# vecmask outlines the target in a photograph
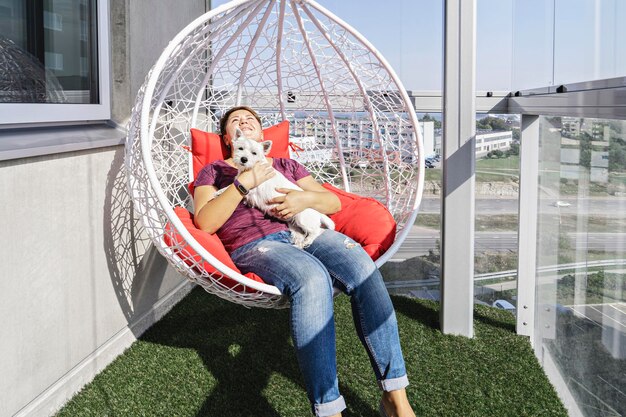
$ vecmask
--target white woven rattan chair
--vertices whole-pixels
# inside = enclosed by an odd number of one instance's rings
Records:
[[[397,223],[397,238],[389,250],[375,262],[380,266],[398,249],[414,222],[423,191],[424,158],[418,121],[406,91],[397,76],[379,52],[357,31],[312,0],[235,0],[201,16],[180,32],[165,49],[139,92],[129,125],[125,160],[134,207],[156,248],[179,271],[211,293],[243,305],[271,308],[287,306],[287,302],[276,287],[251,280],[226,266],[200,245],[185,228],[172,208],[181,206],[193,211],[187,184],[191,181],[190,128],[218,131],[219,116],[235,105],[249,105],[260,113],[265,127],[282,120],[290,120],[290,140],[302,148],[294,158],[303,163],[316,179],[358,194],[375,198],[387,206]],[[175,232],[184,238],[184,244],[169,246],[165,242],[166,235]],[[223,282],[225,276],[241,284],[236,291]],[[210,273],[203,266],[205,261],[218,270]],[[192,256],[189,247],[199,255]]]

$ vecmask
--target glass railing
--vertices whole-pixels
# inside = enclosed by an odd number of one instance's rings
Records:
[[[474,300],[476,304],[489,305],[515,313],[517,288],[516,271],[518,259],[518,244],[517,240],[518,226],[520,119],[518,115],[478,115],[476,127],[475,198],[474,273]]]
[[[624,297],[626,292],[626,121],[565,117],[540,117],[539,152],[539,186],[537,234],[537,264],[535,334],[535,348],[543,362],[552,364],[574,402],[569,405],[585,416],[626,416],[626,305]]]

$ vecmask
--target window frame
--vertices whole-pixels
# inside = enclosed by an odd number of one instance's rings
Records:
[[[0,129],[17,127],[39,123],[70,124],[93,121],[103,121],[111,119],[110,46],[109,23],[109,0],[96,0],[97,47],[97,62],[99,103],[93,104],[28,103],[0,103]]]

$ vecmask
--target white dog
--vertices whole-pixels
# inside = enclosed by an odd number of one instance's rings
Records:
[[[322,226],[334,230],[335,224],[329,217],[311,208],[306,209],[295,215],[288,221],[292,236],[292,242],[296,247],[303,248],[311,244],[323,231]],[[272,145],[271,141],[258,142],[244,137],[242,132],[237,128],[236,136],[231,145],[233,150],[233,161],[240,173],[250,169],[258,162],[265,162],[265,157],[269,152]],[[274,170],[276,175],[250,190],[245,197],[247,204],[261,210],[266,214],[273,215],[274,204],[267,203],[272,199],[282,195],[275,188],[287,188],[302,191],[300,187],[288,180],[281,172]]]

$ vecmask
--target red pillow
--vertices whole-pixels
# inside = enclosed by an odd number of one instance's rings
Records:
[[[193,216],[185,209],[181,207],[175,207],[174,211],[185,227],[200,244],[210,253],[225,265],[240,273],[240,271],[232,261],[219,238],[214,234],[210,234],[199,229],[194,225]],[[174,252],[190,266],[202,260],[200,256],[196,251],[192,249],[179,233],[178,234],[169,222],[166,226],[166,232],[164,236],[165,243],[170,247],[175,246]],[[219,273],[212,265],[207,262],[203,262],[202,266],[207,272],[217,274],[221,283],[228,287],[236,291],[242,292],[255,292],[257,291],[246,287],[234,280]],[[245,276],[255,281],[263,283],[264,281],[260,277],[253,273],[247,273]]]
[[[214,161],[226,159],[230,156],[230,152],[221,139],[219,134],[207,132],[191,128],[191,134],[192,142],[191,149],[193,157],[193,165],[194,179],[205,165]],[[264,140],[272,140],[272,147],[268,156],[279,158],[289,158],[289,121],[285,120],[273,126],[264,129]]]
[[[395,240],[396,230],[396,223],[392,215],[383,204],[373,198],[363,197],[347,192],[326,183],[322,186],[337,195],[341,201],[342,207],[340,211],[329,216],[335,222],[336,230],[350,237],[361,245],[374,261],[388,250]]]

